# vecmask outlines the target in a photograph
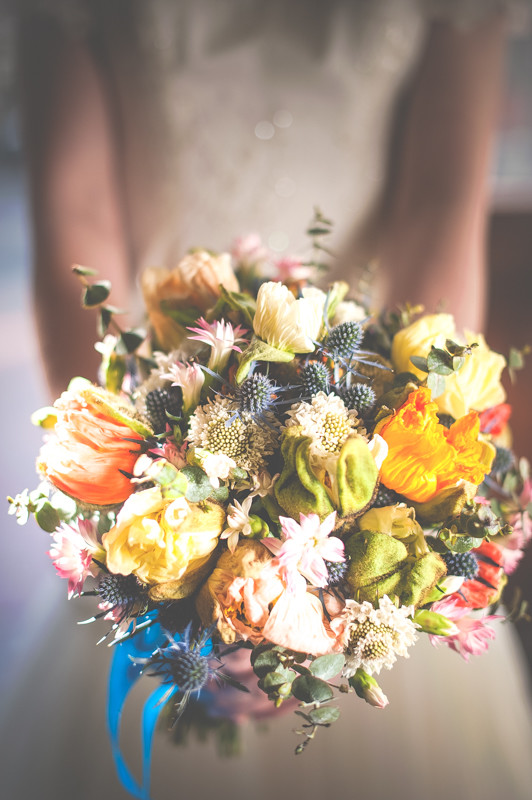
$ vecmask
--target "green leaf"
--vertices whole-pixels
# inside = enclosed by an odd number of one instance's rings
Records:
[[[411,363],[418,369],[424,372],[428,372],[429,371],[427,363],[427,358],[419,356],[411,356],[410,359]]]
[[[429,369],[429,372],[434,372],[440,375],[448,375],[452,373],[451,358],[447,352],[433,346],[427,358],[427,365]]]
[[[103,306],[99,309],[98,326],[98,335],[103,338],[107,332],[112,318],[112,313],[111,309],[107,306]]]
[[[338,707],[332,706],[321,706],[321,707],[313,709],[309,712],[309,716],[312,723],[316,725],[323,725],[327,726],[335,722],[340,717],[340,711]]]
[[[89,308],[97,306],[105,302],[110,294],[111,286],[111,282],[106,280],[104,281],[96,282],[85,288],[82,299],[82,304],[84,308]]]
[[[431,390],[432,398],[436,398],[442,394],[445,390],[445,380],[443,376],[439,374],[434,372],[430,372],[427,378],[427,387]]]
[[[278,669],[269,672],[260,680],[260,688],[268,692],[273,690],[289,682],[293,681],[295,677],[294,673],[289,670]]]
[[[251,366],[254,361],[272,362],[289,362],[293,360],[295,356],[293,352],[282,350],[275,347],[255,337],[248,347],[242,353],[240,359],[240,363],[235,377],[237,385],[240,385],[245,379],[249,373]]]
[[[340,672],[344,665],[345,661],[344,655],[340,653],[334,653],[321,656],[312,661],[309,667],[310,671],[314,677],[320,678],[324,680],[328,680],[334,677]]]
[[[213,488],[207,475],[201,468],[194,466],[188,466],[181,469],[181,474],[185,476],[188,482],[185,497],[190,502],[197,503],[207,499],[213,493]]]
[[[295,679],[292,685],[292,694],[299,700],[306,703],[314,703],[312,702],[322,703],[326,702],[333,697],[333,692],[329,685],[324,681],[312,675],[301,675]]]
[[[452,359],[452,368],[454,372],[458,371],[464,366],[465,362],[465,358],[461,356],[454,356]]]
[[[279,664],[278,652],[271,648],[258,654],[252,661],[253,670],[260,678],[264,678],[268,673],[276,671]]]
[[[212,489],[211,493],[208,497],[219,503],[224,503],[228,500],[229,496],[229,492],[228,487],[224,486],[220,486],[220,487],[216,489]]]
[[[80,266],[82,265],[75,265],[71,268],[73,273],[79,276],[93,276],[97,275],[97,271],[91,268]]]
[[[326,227],[320,227],[316,226],[308,229],[306,233],[310,236],[316,236],[329,235],[332,231]]]
[[[60,524],[61,520],[57,510],[49,502],[45,502],[35,513],[35,518],[40,527],[48,533],[53,533]]]
[[[438,537],[446,546],[448,550],[458,553],[466,553],[482,544],[483,538],[475,538],[470,536],[458,534],[451,529],[443,529],[439,532]]]
[[[141,329],[130,329],[132,330],[122,332],[116,348],[116,352],[121,355],[133,354],[144,341],[146,337],[145,331]]]
[[[184,328],[193,325],[201,316],[201,312],[198,308],[191,306],[180,308],[173,308],[170,301],[165,301],[163,300],[160,305],[161,310],[168,316]]]

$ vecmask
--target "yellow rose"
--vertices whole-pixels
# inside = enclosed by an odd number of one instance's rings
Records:
[[[178,348],[186,334],[185,329],[161,310],[161,301],[168,302],[170,308],[183,309],[192,307],[203,313],[215,304],[220,295],[220,285],[232,292],[239,291],[239,284],[232,268],[230,254],[224,253],[215,256],[202,249],[186,255],[174,269],[149,268],[144,271],[141,277],[141,285],[150,322],[155,332],[159,346],[167,351]]]
[[[506,395],[500,381],[501,373],[507,363],[503,356],[490,350],[481,334],[476,334],[465,331],[466,344],[476,343],[478,347],[474,348],[471,355],[466,356],[464,367],[445,378],[445,391],[435,399],[439,412],[449,414],[457,419],[466,415],[472,410],[481,412],[504,401]],[[432,345],[444,349],[446,339],[460,342],[452,315],[446,314],[425,315],[397,333],[393,340],[391,357],[394,366],[398,372],[409,371],[423,379],[427,375],[414,367],[410,360],[412,356],[426,357],[429,353]]]
[[[216,504],[203,503],[201,508],[195,504],[189,504],[183,497],[170,501],[163,499],[159,486],[134,493],[127,499],[118,515],[115,526],[103,536],[103,545],[107,554],[107,567],[111,572],[127,575],[133,573],[143,582],[152,585],[177,580],[185,576],[189,579],[192,573],[201,569],[216,546],[225,522],[225,511]]]

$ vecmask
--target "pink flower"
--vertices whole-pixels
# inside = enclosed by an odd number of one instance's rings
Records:
[[[268,260],[269,256],[269,252],[262,242],[259,234],[252,233],[236,238],[231,249],[231,254],[238,266],[244,268],[250,268]]]
[[[457,635],[443,636],[430,635],[430,640],[433,645],[446,644],[468,661],[471,655],[480,655],[488,649],[489,641],[495,638],[495,631],[486,624],[493,620],[504,618],[500,615],[487,615],[477,618],[467,616],[470,610],[458,594],[452,594],[433,604],[430,610],[445,616],[456,624],[458,631]]]
[[[208,364],[208,368],[214,371],[222,371],[225,367],[232,351],[243,352],[237,344],[249,341],[241,336],[248,331],[239,325],[234,328],[230,322],[226,322],[222,320],[209,323],[203,318],[197,321],[198,327],[188,327],[189,330],[197,335],[187,337],[190,339],[196,340],[208,345],[212,348],[211,355]]]
[[[315,271],[315,268],[307,264],[304,264],[300,257],[291,255],[285,255],[275,260],[274,264],[277,271],[273,278],[275,280],[287,283],[293,282],[304,281],[310,279]]]
[[[93,556],[101,550],[97,537],[96,526],[91,520],[78,520],[78,526],[62,524],[52,535],[53,543],[48,554],[52,559],[58,575],[68,580],[68,599],[81,592],[85,579],[95,571],[92,562]]]
[[[198,405],[205,378],[204,373],[199,364],[191,362],[176,362],[170,366],[168,373],[160,375],[162,378],[172,381],[172,385],[181,387],[183,399],[183,409],[185,412]]]
[[[288,586],[295,590],[302,574],[314,587],[325,587],[328,582],[328,573],[325,561],[340,562],[344,560],[344,543],[339,539],[329,535],[334,528],[336,512],[332,512],[321,524],[317,514],[305,515],[300,513],[300,524],[288,517],[280,517],[282,541],[271,537],[261,541],[277,558]]]
[[[503,562],[504,572],[510,574],[514,571],[522,557],[524,549],[532,538],[532,520],[528,512],[528,508],[532,502],[532,480],[528,478],[523,481],[523,489],[518,499],[518,503],[508,512],[507,520],[513,529],[512,533],[504,538]]]

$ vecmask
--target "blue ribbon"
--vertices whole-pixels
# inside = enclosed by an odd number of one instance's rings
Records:
[[[149,790],[151,759],[151,747],[155,726],[160,712],[163,707],[162,701],[166,693],[169,697],[177,691],[177,687],[169,693],[168,685],[159,686],[146,702],[143,714],[142,736],[143,740],[143,783],[139,785],[126,764],[119,744],[120,724],[122,711],[129,693],[141,675],[144,664],[136,661],[151,656],[157,648],[164,643],[165,637],[159,624],[153,623],[130,638],[115,645],[110,671],[107,720],[113,755],[118,775],[126,790],[142,800],[149,800]],[[150,616],[138,620],[139,625],[148,620]]]

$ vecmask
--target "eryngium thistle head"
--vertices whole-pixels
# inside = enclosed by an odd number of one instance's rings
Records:
[[[348,409],[356,409],[361,416],[368,413],[374,406],[376,399],[375,391],[368,384],[360,383],[355,383],[350,388],[342,390],[341,397]]]
[[[449,575],[463,577],[467,580],[475,579],[479,571],[478,561],[472,553],[458,553],[450,552],[440,554],[447,566],[447,571]]]
[[[515,459],[512,451],[507,448],[496,446],[496,454],[492,466],[491,472],[497,474],[507,473],[514,465]]]
[[[270,409],[275,401],[276,386],[269,378],[259,373],[254,373],[243,382],[239,391],[239,395],[240,411],[254,415],[259,415]]]
[[[167,412],[173,416],[180,416],[182,412],[182,391],[180,387],[176,386],[172,386],[168,388],[157,388],[148,393],[145,400],[145,406],[148,419],[153,428],[155,433],[164,433],[168,420]]]
[[[132,608],[139,601],[144,599],[146,594],[146,587],[138,579],[134,574],[127,575],[115,574],[104,574],[100,577],[97,591],[102,600],[110,604],[114,607]]]
[[[330,587],[336,587],[342,584],[348,571],[350,560],[348,556],[344,561],[337,562],[333,562],[325,560],[324,562],[327,569],[328,577],[328,581],[327,585]]]
[[[179,650],[169,647],[161,650],[160,655],[160,663],[166,673],[182,692],[193,692],[201,690],[207,681],[210,675],[210,671],[208,658],[195,651],[185,649]]]
[[[303,397],[312,397],[320,392],[329,393],[330,381],[330,372],[326,365],[320,362],[311,362],[302,370],[301,377],[303,388]]]
[[[406,501],[404,497],[393,490],[380,483],[373,506],[379,508],[397,504]]]
[[[359,350],[364,336],[364,332],[360,323],[351,321],[342,323],[332,328],[329,333],[325,341],[325,347],[328,352],[333,358],[350,359],[355,351]]]

